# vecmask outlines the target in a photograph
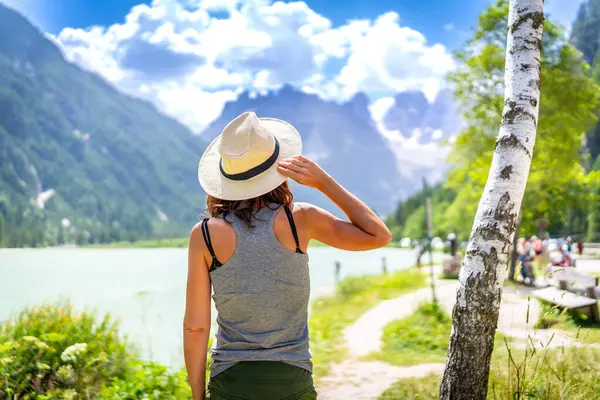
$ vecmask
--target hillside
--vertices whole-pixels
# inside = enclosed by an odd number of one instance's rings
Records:
[[[198,209],[202,207],[203,197],[196,178],[197,163],[206,144],[181,124],[157,111],[153,105],[120,93],[96,75],[84,71],[66,61],[57,47],[19,14],[0,5],[0,65],[0,245],[50,245],[67,241],[98,242],[184,233],[193,225]]]
[[[600,0],[586,0],[581,3],[577,16],[572,29],[571,39],[576,48],[581,52],[583,57],[592,67],[592,74],[596,83],[600,83]],[[587,134],[586,147],[590,155],[589,165],[595,169],[600,171],[600,123]]]

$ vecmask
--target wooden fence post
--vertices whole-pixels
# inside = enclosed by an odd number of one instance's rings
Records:
[[[590,306],[591,312],[591,316],[594,322],[598,323],[599,321],[600,323],[600,317],[598,308],[598,304],[597,301],[594,305]],[[596,288],[597,287],[593,286],[591,287],[587,287],[586,290],[586,294],[588,298],[596,299],[597,298],[596,293]]]

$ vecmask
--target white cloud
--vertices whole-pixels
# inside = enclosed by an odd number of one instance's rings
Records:
[[[392,97],[382,97],[372,103],[369,107],[371,114],[372,118],[377,122],[382,122],[389,109],[395,104],[395,99]]]
[[[452,31],[456,28],[455,27],[453,24],[449,23],[444,25],[444,30],[448,32]]]
[[[334,29],[329,19],[315,12],[304,2],[273,2],[268,0],[154,0],[150,5],[143,4],[133,7],[123,22],[106,27],[91,27],[84,29],[65,28],[54,38],[69,59],[89,70],[95,71],[128,93],[151,100],[160,108],[198,131],[219,115],[225,101],[234,99],[241,89],[248,89],[262,92],[288,83],[328,99],[344,100],[363,90],[372,98],[389,97],[399,90],[422,89],[431,99],[439,89],[443,76],[455,65],[447,49],[438,44],[429,45],[422,33],[400,25],[398,14],[391,12],[382,15],[375,20],[354,20]]]
[[[364,33],[360,35],[349,44],[349,55],[347,63],[336,78],[336,82],[341,86],[344,97],[348,97],[359,91],[371,92],[389,95],[395,92],[414,89],[424,90],[428,98],[433,99],[440,88],[440,84],[447,72],[454,68],[454,60],[444,46],[438,44],[431,46],[427,45],[425,37],[419,32],[399,25],[399,15],[393,12],[389,12],[377,18]]]
[[[446,161],[450,148],[449,146],[442,144],[433,142],[425,144],[419,143],[420,130],[417,129],[411,137],[404,137],[398,130],[389,131],[382,122],[378,122],[377,127],[384,137],[388,139],[391,148],[394,152],[396,156],[399,171],[407,178],[413,178],[422,174],[432,181],[438,181],[445,173],[448,167]]]

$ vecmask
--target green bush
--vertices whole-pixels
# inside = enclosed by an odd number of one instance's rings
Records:
[[[119,336],[118,325],[107,315],[98,320],[93,313],[75,313],[69,305],[62,304],[57,306],[47,305],[25,309],[14,320],[6,322],[0,327],[0,398],[31,399],[86,399],[105,398],[109,399],[168,398],[181,398],[189,390],[183,373],[171,374],[166,368],[140,360],[137,350]]]
[[[173,374],[170,373],[165,366],[152,363],[140,363],[133,364],[126,379],[115,378],[112,382],[110,387],[106,388],[101,392],[99,397],[103,399],[109,400],[163,399],[167,398],[176,399],[185,399],[190,397],[190,391],[187,382],[187,377],[184,371]]]

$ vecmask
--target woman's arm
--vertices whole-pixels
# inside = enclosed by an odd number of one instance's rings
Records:
[[[211,283],[207,265],[202,253],[205,246],[201,231],[200,223],[191,231],[188,253],[188,271],[186,295],[186,306],[183,324],[184,348],[185,363],[194,400],[204,400],[207,350],[211,321],[211,310],[210,306],[211,292]]]
[[[303,212],[306,216],[305,221],[310,233],[310,237],[337,248],[348,250],[369,250],[384,246],[391,241],[391,233],[382,220],[363,202],[340,185],[314,162],[302,156],[297,156],[280,162],[278,169],[280,173],[293,179],[299,183],[319,190],[327,196],[346,214],[350,221],[345,221],[318,207],[307,204],[302,205]]]

